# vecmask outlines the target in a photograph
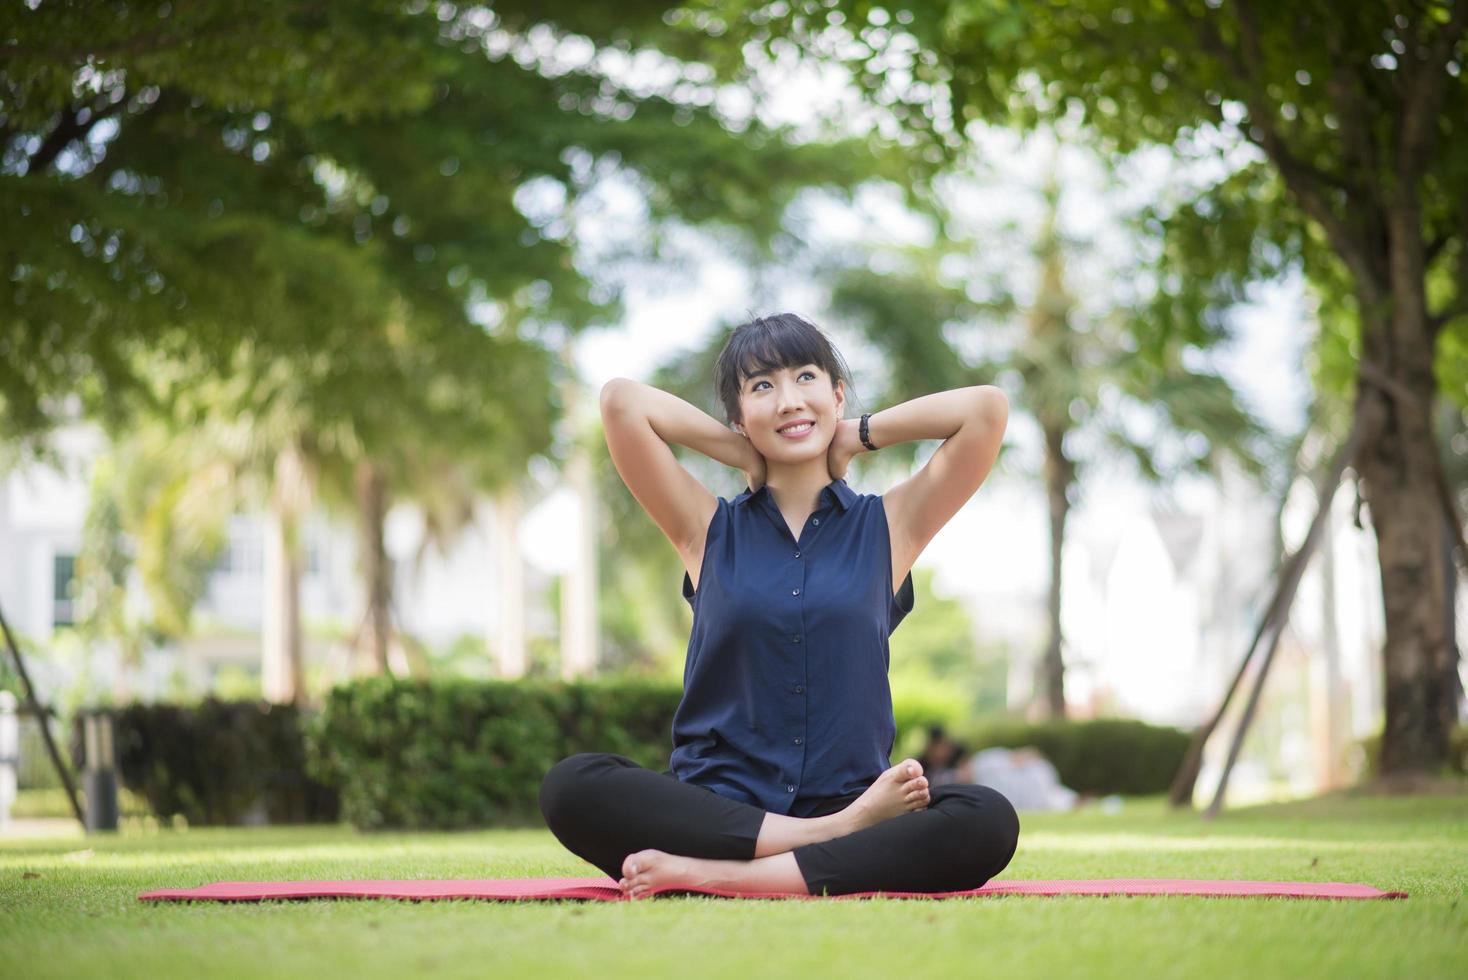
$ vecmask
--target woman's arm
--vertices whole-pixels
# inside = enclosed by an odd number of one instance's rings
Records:
[[[615,378],[603,388],[602,401],[604,412],[609,399],[615,399],[617,406],[644,416],[654,431],[664,442],[685,446],[715,460],[747,473],[757,466],[763,467],[763,459],[747,438],[719,422],[695,406],[669,392],[627,378]]]
[[[706,531],[717,504],[717,498],[677,461],[670,448],[671,443],[681,444],[744,471],[748,479],[764,481],[764,459],[743,436],[725,427],[695,407],[669,393],[629,379],[615,377],[602,388],[600,403],[604,432],[611,457],[629,491],[680,552],[686,555],[700,555]]]
[[[928,394],[870,415],[867,435],[877,448],[921,439],[944,439],[943,443],[921,470],[883,495],[896,567],[908,569],[929,541],[975,493],[996,462],[1007,422],[1008,400],[998,387],[984,385]],[[859,420],[843,420],[839,425],[828,458],[833,477],[844,475],[847,463],[857,453],[870,452],[858,439]]]
[[[998,387],[985,385],[950,390],[922,396],[872,414],[868,420],[868,437],[878,449],[913,441],[937,439],[947,440],[959,434],[964,425],[976,419],[984,420],[991,426],[995,415],[1002,417],[998,430],[1001,437],[1007,418],[1008,399]],[[859,418],[842,420],[838,425],[830,449],[832,477],[843,477],[852,456],[870,451],[859,440]]]

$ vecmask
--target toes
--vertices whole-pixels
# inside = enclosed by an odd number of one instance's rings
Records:
[[[922,765],[916,759],[905,759],[891,770],[899,780],[906,781],[917,778],[923,775]]]
[[[636,877],[639,873],[647,870],[649,864],[643,852],[635,852],[625,857],[622,869],[623,875],[630,879]]]

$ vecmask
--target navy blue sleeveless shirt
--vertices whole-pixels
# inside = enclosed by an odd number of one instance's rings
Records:
[[[893,596],[889,529],[881,495],[858,494],[841,479],[827,485],[797,541],[766,487],[719,501],[708,529],[697,592],[685,571],[682,591],[695,613],[684,670],[684,693],[673,720],[670,771],[679,779],[769,811],[788,815],[799,802],[848,796],[866,789],[889,765],[895,730],[888,676],[889,636],[914,605],[911,573]]]

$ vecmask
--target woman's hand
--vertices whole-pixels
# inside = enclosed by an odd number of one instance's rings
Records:
[[[747,451],[747,457],[740,469],[745,475],[751,492],[758,491],[764,484],[767,478],[767,462],[746,435],[740,434]]]
[[[838,420],[833,437],[828,447],[827,461],[829,474],[833,480],[844,478],[851,459],[857,454],[867,451],[859,439],[859,420]]]

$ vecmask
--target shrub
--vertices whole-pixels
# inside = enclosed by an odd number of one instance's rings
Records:
[[[966,727],[958,736],[972,751],[990,747],[1015,748],[1034,745],[1056,768],[1061,783],[1081,793],[1154,794],[1167,791],[1187,752],[1192,734],[1175,728],[1151,725],[1140,721],[1120,719],[1099,719],[1077,722],[1018,723],[1008,722]]]
[[[582,751],[621,754],[654,771],[665,771],[670,760],[672,719],[682,694],[681,684],[661,680],[609,679],[570,683],[545,679],[418,681],[371,677],[330,691],[323,713],[308,726],[308,767],[313,776],[339,789],[344,818],[361,827],[455,828],[510,823],[539,824],[538,790],[545,773],[559,760]],[[904,731],[953,716],[946,699],[896,697],[899,742]]]
[[[940,725],[952,730],[967,714],[964,695],[950,684],[906,675],[892,678],[892,698],[896,731],[891,762],[919,754],[926,743],[926,732],[932,725]]]
[[[312,775],[340,789],[344,817],[359,827],[458,828],[510,822],[539,822],[538,789],[545,774],[558,760],[581,751],[620,753],[657,772],[667,768],[672,717],[682,689],[664,682],[633,681],[569,683],[548,680],[431,682],[373,678],[332,689],[322,715],[308,728],[308,763]]]
[[[339,807],[333,791],[306,776],[301,714],[293,707],[257,701],[229,702],[210,698],[196,705],[136,704],[113,710],[116,768],[120,785],[142,796],[159,817],[184,816],[190,824],[237,824],[262,816],[274,824],[337,820]],[[79,712],[73,723],[72,757],[85,766],[83,731],[85,712]]]

